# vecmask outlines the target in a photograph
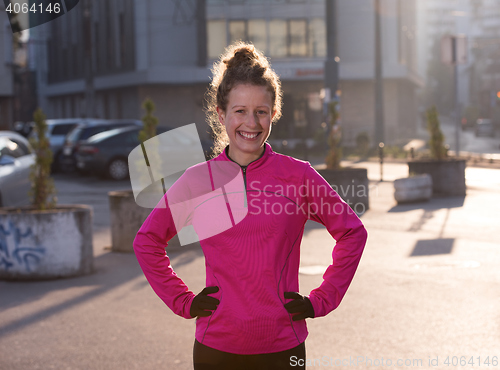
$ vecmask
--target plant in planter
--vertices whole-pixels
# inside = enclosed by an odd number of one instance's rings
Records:
[[[356,136],[356,146],[357,152],[362,160],[368,158],[369,151],[370,147],[369,148],[370,144],[369,136],[367,132],[363,131]]]
[[[455,158],[448,157],[446,148],[444,145],[444,137],[441,131],[437,109],[435,105],[426,111],[427,125],[430,137],[429,145],[431,154],[431,158],[425,158],[408,161],[409,173],[420,174],[429,174],[432,179],[432,189],[433,195],[444,196],[462,196],[466,195],[465,170],[466,163],[465,159]]]
[[[427,120],[427,128],[430,135],[430,139],[429,144],[431,153],[431,157],[437,160],[441,160],[447,157],[447,150],[444,144],[444,136],[441,130],[440,125],[439,118],[437,110],[435,105],[428,110],[426,114]]]
[[[327,168],[331,170],[335,170],[340,168],[340,162],[342,158],[342,149],[340,145],[341,139],[341,128],[338,122],[340,116],[337,107],[339,102],[333,101],[328,104],[329,117],[331,126],[330,131],[328,138],[329,150],[325,161]]]
[[[113,191],[108,193],[109,199],[112,248],[112,251],[121,252],[133,253],[133,241],[139,229],[152,210],[141,206],[137,204],[132,190],[125,190],[123,191]],[[155,106],[153,101],[149,97],[143,102],[142,107],[145,111],[145,115],[142,119],[143,127],[139,134],[139,142],[143,145],[142,143],[155,136],[157,132],[156,128],[158,124],[158,120],[154,115]],[[147,166],[149,166],[149,162],[153,160],[151,156],[158,155],[158,153],[149,151],[144,159]],[[169,246],[179,246],[178,236],[169,242]]]
[[[35,136],[31,143],[35,152],[35,159],[30,178],[32,185],[31,191],[32,199],[32,205],[27,207],[0,209],[0,278],[15,280],[27,280],[44,279],[75,276],[90,273],[93,269],[92,220],[92,210],[89,206],[81,205],[56,206],[55,190],[53,182],[50,176],[50,167],[52,160],[52,156],[46,136],[46,130],[45,115],[38,108],[34,115],[35,125]]]
[[[317,170],[328,182],[332,187],[351,207],[359,216],[369,209],[369,192],[367,170],[363,168],[345,168],[341,167],[340,163],[342,156],[342,149],[340,145],[341,139],[341,129],[338,121],[340,116],[338,110],[338,102],[333,101],[328,104],[329,120],[331,127],[330,134],[328,138],[329,150],[326,159],[325,157],[326,168]]]
[[[50,143],[46,135],[47,131],[47,125],[45,121],[45,117],[41,109],[37,109],[34,114],[34,124],[35,136],[30,139],[30,143],[34,150],[35,154],[35,162],[31,169],[30,178],[32,186],[31,191],[33,207],[38,210],[50,209],[55,207],[57,200],[55,196],[55,189],[53,179],[50,177],[51,165],[53,161],[53,154],[50,147]]]

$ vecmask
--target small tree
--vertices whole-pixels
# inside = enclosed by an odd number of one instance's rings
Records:
[[[444,145],[444,136],[440,128],[440,124],[439,120],[438,113],[436,106],[432,106],[431,108],[427,110],[427,128],[429,132],[430,136],[430,140],[429,144],[431,152],[431,157],[435,159],[441,160],[447,156],[447,151]]]
[[[327,155],[325,159],[327,169],[339,169],[342,156],[342,148],[340,147],[341,135],[341,129],[337,122],[339,118],[339,113],[337,107],[338,103],[337,101],[333,101],[328,104],[329,120],[331,128],[328,138],[328,143],[330,148]]]
[[[142,108],[146,111],[146,115],[142,119],[143,125],[143,129],[139,133],[139,141],[142,143],[155,136],[156,134],[156,127],[158,124],[158,119],[153,115],[154,109],[155,111],[155,106],[153,102],[149,97],[142,103]]]
[[[35,135],[29,140],[34,150],[35,154],[35,163],[32,165],[30,174],[31,188],[30,194],[34,208],[38,210],[45,210],[55,207],[57,200],[55,196],[55,189],[53,180],[50,176],[50,172],[53,156],[49,141],[46,135],[47,129],[47,125],[45,121],[46,117],[39,107],[34,113],[34,120],[35,124],[34,129]]]
[[[368,157],[370,141],[369,136],[367,132],[364,131],[359,133],[356,137],[356,147],[357,151],[361,158],[363,158],[363,159]]]
[[[147,166],[150,166],[150,163],[161,163],[159,155],[159,148],[154,149],[147,152],[144,145],[144,142],[156,136],[156,127],[158,124],[158,120],[153,114],[155,107],[154,103],[150,98],[146,98],[142,105],[142,107],[146,112],[145,116],[142,119],[143,125],[143,129],[139,133],[139,141],[140,141],[144,157]],[[144,172],[142,176],[147,176]],[[141,166],[140,164],[136,164],[137,166]],[[157,142],[153,144],[158,144]]]

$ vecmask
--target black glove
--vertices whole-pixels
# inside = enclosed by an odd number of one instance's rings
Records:
[[[215,310],[220,301],[214,297],[208,296],[208,294],[218,293],[220,287],[214,286],[209,287],[205,287],[193,300],[190,309],[190,314],[193,318],[198,316],[199,317],[206,317],[211,315],[213,310]],[[211,311],[204,311],[209,310]]]
[[[313,306],[309,298],[300,294],[296,292],[284,292],[284,299],[294,299],[284,305],[289,314],[298,313],[292,317],[292,320],[295,321],[303,320],[307,318],[314,318],[315,315]]]

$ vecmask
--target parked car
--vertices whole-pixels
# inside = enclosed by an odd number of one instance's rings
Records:
[[[79,118],[69,118],[65,119],[46,119],[47,129],[47,138],[49,139],[50,145],[53,155],[52,171],[55,172],[61,169],[61,161],[62,151],[65,139],[68,133],[79,124],[83,123],[85,119]],[[34,136],[35,133],[32,129],[30,132],[29,138]],[[34,123],[29,123],[32,125]]]
[[[142,127],[142,122],[139,120],[86,120],[85,122],[75,127],[67,136],[64,145],[61,157],[61,163],[64,171],[69,171],[77,169],[75,155],[82,142],[83,142],[92,136],[102,132],[129,126]]]
[[[5,207],[10,206],[15,207],[23,205],[28,205],[30,201],[28,194],[31,187],[29,178],[31,165],[35,163],[35,157],[27,139],[17,133],[9,131],[0,131],[0,206]]]
[[[475,130],[475,135],[476,137],[483,136],[487,136],[489,137],[494,136],[494,127],[491,119],[478,119],[476,123]]]
[[[81,143],[76,154],[76,165],[80,172],[94,172],[100,175],[116,180],[122,180],[128,178],[129,174],[128,169],[128,156],[132,150],[140,144],[138,136],[142,127],[126,127],[100,133],[91,137],[85,142]],[[208,141],[202,140],[202,145],[206,158],[209,156],[212,144]],[[157,126],[157,133],[160,134],[172,129],[164,126]]]

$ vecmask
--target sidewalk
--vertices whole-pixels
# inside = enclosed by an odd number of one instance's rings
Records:
[[[341,306],[327,317],[308,320],[310,336],[306,342],[308,359],[356,359],[357,369],[376,368],[374,360],[404,361],[422,360],[423,367],[417,362],[396,368],[425,368],[440,369],[461,368],[443,364],[447,356],[485,357],[500,356],[498,309],[500,305],[500,246],[498,239],[500,192],[500,170],[467,167],[467,197],[434,198],[430,202],[399,206],[394,202],[392,179],[407,176],[407,165],[399,163],[384,164],[384,181],[379,183],[379,165],[375,162],[360,162],[351,165],[367,168],[370,180],[370,210],[361,216],[370,236],[356,276]],[[93,275],[71,279],[30,283],[0,282],[0,369],[16,370],[51,369],[191,369],[195,322],[175,316],[152,292],[132,254],[109,253],[109,226],[105,212],[107,198],[103,184],[100,188],[81,182],[78,188],[79,198],[71,193],[72,186],[58,195],[64,201],[89,202],[97,208],[94,242],[96,271]],[[302,294],[306,294],[322,283],[322,273],[330,261],[334,241],[320,225],[308,222],[303,242],[300,281]],[[193,246],[169,253],[174,268],[192,290],[198,293],[204,286],[204,262],[201,250]],[[428,361],[438,356],[439,366],[429,366]]]

